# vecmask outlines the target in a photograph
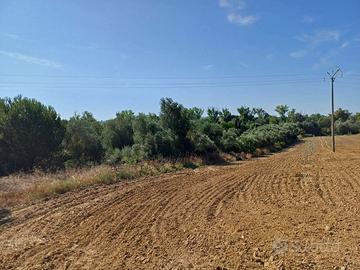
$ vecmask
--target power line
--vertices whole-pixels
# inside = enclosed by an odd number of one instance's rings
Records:
[[[112,83],[71,82],[22,82],[1,82],[0,87],[36,87],[59,88],[185,88],[208,87],[226,87],[249,86],[277,85],[289,85],[298,83],[303,84],[316,83],[321,81],[313,77],[308,79],[288,80],[284,80],[240,81],[218,82],[181,82],[159,83],[127,83],[129,82],[121,83],[118,82]],[[353,84],[357,84],[356,80],[354,81],[346,81],[342,83],[342,85],[351,83]]]
[[[79,85],[75,86],[69,85],[47,85],[41,84],[35,85],[31,85],[31,87],[43,88],[58,89],[70,88],[85,89],[118,89],[122,88],[126,89],[141,88],[148,89],[181,88],[210,88],[243,87],[257,86],[280,85],[290,85],[299,84],[299,81],[289,81],[287,82],[279,82],[275,83],[273,82],[251,83],[226,84],[213,84],[191,85],[116,85],[106,85],[102,86],[100,85],[96,86],[92,85]],[[26,84],[7,84],[9,85],[4,84],[0,84],[0,88],[17,88],[27,86]],[[313,83],[318,81],[304,81],[301,83]]]
[[[10,81],[0,81],[0,88],[20,88],[31,87],[51,89],[64,89],[68,88],[89,89],[133,89],[137,88],[142,89],[155,89],[174,88],[178,89],[185,88],[221,88],[244,87],[250,87],[274,85],[279,85],[308,84],[319,82],[318,77],[308,75],[304,78],[304,74],[299,73],[295,74],[292,74],[293,78],[288,78],[289,74],[283,74],[283,78],[269,77],[265,75],[257,76],[260,79],[256,79],[256,76],[243,76],[242,78],[249,78],[246,80],[221,80],[221,78],[232,79],[239,79],[242,77],[240,76],[195,77],[186,77],[188,78],[192,78],[192,81],[179,81],[180,78],[186,78],[184,77],[160,77],[166,79],[173,78],[179,80],[162,81],[144,81],[140,80],[136,82],[132,81],[97,81],[93,82],[88,80],[84,81],[76,81],[40,80],[45,77],[40,77],[35,79],[31,78],[26,81],[26,76],[19,81],[12,80]],[[8,75],[23,76],[19,74],[7,74]],[[76,77],[75,75],[74,79],[80,79],[86,77]],[[350,78],[355,81],[359,78]],[[0,73],[0,77],[6,75]],[[153,79],[156,77],[146,77]],[[198,77],[198,81],[194,79]],[[144,77],[136,77],[139,78],[146,78]],[[346,83],[351,83],[348,80]]]
[[[319,81],[317,77],[312,78],[308,78],[293,80],[295,79],[281,79],[263,80],[241,81],[234,81],[216,82],[212,81],[186,82],[180,82],[156,83],[150,82],[152,83],[143,83],[113,82],[109,83],[99,82],[94,83],[92,82],[48,82],[20,81],[0,82],[0,84],[14,84],[25,85],[44,84],[48,84],[55,85],[59,84],[64,85],[97,85],[102,86],[111,85],[130,86],[128,85],[137,86],[153,86],[180,85],[178,86],[187,85],[222,85],[233,84],[266,83],[286,82],[303,81]]]
[[[248,75],[244,76],[234,75],[225,75],[203,76],[132,76],[110,75],[91,75],[87,74],[83,75],[58,75],[36,74],[18,74],[4,73],[0,73],[0,77],[7,77],[42,78],[83,78],[106,79],[129,79],[146,80],[159,79],[163,80],[190,79],[225,79],[238,78],[242,78],[251,77],[249,78],[263,77],[267,78],[270,77],[272,78],[277,76],[286,77],[316,76],[316,74],[302,73],[290,73],[286,74],[282,73],[274,74],[264,74],[260,76],[256,75]]]

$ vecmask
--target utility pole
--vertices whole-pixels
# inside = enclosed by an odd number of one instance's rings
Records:
[[[326,73],[329,75],[331,82],[331,104],[332,108],[331,119],[331,126],[332,144],[332,151],[335,152],[335,133],[334,114],[334,83],[336,79],[338,73],[340,72],[342,77],[342,72],[340,68],[338,67],[336,71],[328,72]]]

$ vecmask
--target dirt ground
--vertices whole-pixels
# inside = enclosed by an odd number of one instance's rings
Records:
[[[266,157],[224,166],[212,166],[108,186],[98,186],[66,194],[60,197],[21,208],[0,210],[0,269],[223,269],[360,269],[360,136],[337,137],[337,153],[333,154],[330,149],[330,138],[311,138],[286,151]]]

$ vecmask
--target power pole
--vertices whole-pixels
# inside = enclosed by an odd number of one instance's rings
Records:
[[[340,68],[338,67],[336,71],[328,72],[326,73],[329,75],[331,82],[331,104],[332,108],[331,119],[331,126],[332,144],[332,151],[335,152],[335,133],[334,114],[334,83],[336,79],[338,73],[340,72],[342,76],[342,72]]]

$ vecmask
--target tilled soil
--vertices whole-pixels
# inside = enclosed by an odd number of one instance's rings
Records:
[[[11,209],[11,217],[0,222],[0,269],[340,269],[360,269],[360,136],[337,137],[337,154],[331,152],[330,138],[325,137],[308,139],[292,148],[270,156],[227,166],[213,166],[108,186],[98,186],[66,194],[60,197],[22,208]]]

